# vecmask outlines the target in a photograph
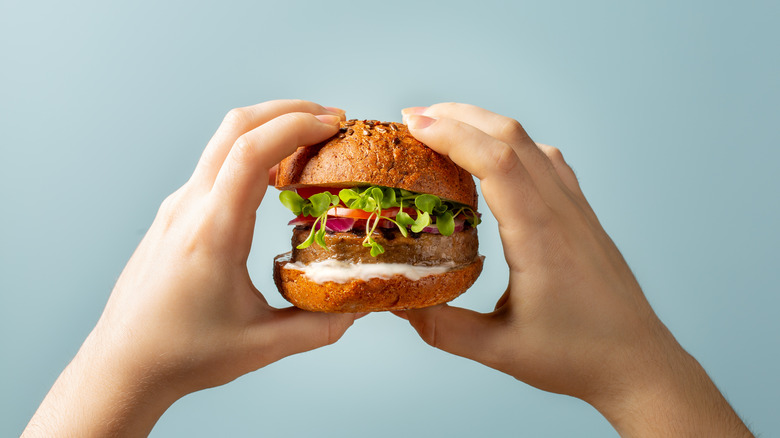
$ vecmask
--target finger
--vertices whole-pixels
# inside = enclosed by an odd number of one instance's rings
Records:
[[[238,214],[241,221],[248,214],[253,215],[259,206],[267,187],[270,169],[285,157],[294,152],[297,147],[320,142],[337,133],[340,117],[331,115],[321,115],[317,116],[307,113],[289,113],[280,116],[240,136],[236,141],[218,174],[212,190],[215,202],[221,207]]]
[[[274,186],[275,184],[276,178],[278,171],[278,165],[279,164],[275,165],[270,169],[269,170],[269,174],[268,185],[270,186]]]
[[[400,318],[404,319],[408,321],[409,318],[408,317],[405,310],[401,310],[395,311],[396,310],[392,310],[389,312]]]
[[[423,115],[428,108],[427,106],[417,106],[415,107],[409,107],[402,109],[401,114],[402,112],[402,121],[404,124],[408,124],[408,117],[411,115]]]
[[[555,199],[557,205],[563,205],[559,198],[567,199],[565,194],[554,186],[547,186],[545,197],[526,170],[516,153],[505,143],[468,124],[451,119],[432,119],[425,116],[413,115],[408,117],[408,124],[411,134],[439,153],[447,155],[456,163],[480,179],[481,191],[488,206],[497,221],[506,260],[511,269],[520,269],[533,261],[529,259],[528,243],[533,242],[539,243],[539,227],[552,221],[557,213],[545,198]]]
[[[283,114],[294,112],[306,112],[317,115],[336,115],[344,119],[344,111],[337,108],[325,107],[315,103],[301,100],[274,100],[247,107],[236,108],[228,112],[218,129],[207,145],[201,157],[193,175],[194,180],[203,184],[210,189],[233,145],[240,136]]]
[[[453,354],[471,359],[493,367],[498,362],[494,352],[501,350],[496,348],[498,322],[489,315],[482,314],[466,309],[443,304],[431,307],[406,311],[406,317],[423,341],[434,347]]]
[[[572,168],[565,161],[562,153],[558,148],[540,143],[536,143],[537,147],[547,156],[556,172],[563,183],[573,192],[584,197],[577,178]]]
[[[449,102],[435,104],[428,107],[412,107],[402,110],[402,114],[420,114],[435,118],[449,118],[465,122],[504,142],[511,143],[527,142],[530,138],[523,127],[515,120],[474,105],[459,103]]]
[[[521,124],[516,120],[473,105],[458,103],[439,103],[426,108],[421,111],[420,107],[414,107],[406,109],[407,113],[417,113],[434,118],[451,118],[469,124],[491,136],[510,145],[517,154],[534,180],[541,184],[547,185],[553,166],[549,159],[537,146],[531,139]]]
[[[456,163],[481,180],[498,177],[526,175],[522,164],[516,155],[508,144],[492,137],[472,126],[453,119],[436,119],[420,115],[413,115],[408,117],[408,127],[413,136],[441,154],[447,155]]]
[[[302,310],[294,307],[280,309],[274,309],[272,319],[263,323],[258,329],[255,335],[255,341],[260,345],[273,351],[273,355],[277,359],[335,343],[355,321],[366,314],[347,314],[312,312]]]
[[[412,135],[439,153],[449,156],[454,162],[481,180],[481,187],[487,203],[500,225],[509,226],[516,226],[545,217],[548,209],[520,159],[509,145],[468,124],[447,118],[434,119],[418,115],[410,115],[408,119],[408,126]]]
[[[510,290],[511,290],[508,286],[506,290],[502,295],[497,302],[494,308],[494,311],[497,311],[506,305],[509,301],[511,294]]]
[[[582,190],[577,177],[572,168],[566,162],[560,150],[552,146],[537,143],[537,145],[549,158],[561,180],[572,194],[572,198],[575,203],[579,205],[581,209],[593,223],[598,224],[599,220],[597,216],[587,200]]]

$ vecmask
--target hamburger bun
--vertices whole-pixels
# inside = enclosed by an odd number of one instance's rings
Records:
[[[448,302],[458,297],[474,283],[482,271],[484,256],[478,256],[471,263],[443,273],[424,276],[418,280],[413,280],[401,275],[395,275],[388,278],[373,278],[368,280],[354,279],[344,283],[329,282],[319,283],[311,280],[300,270],[284,268],[290,261],[290,253],[277,255],[274,261],[274,280],[280,292],[285,299],[294,305],[305,310],[335,313],[353,313],[413,309],[426,307]]]
[[[463,219],[451,234],[443,235],[434,227],[426,227],[420,232],[402,232],[394,227],[368,230],[372,219],[365,219],[359,227],[345,231],[328,230],[321,238],[321,244],[300,248],[300,244],[313,233],[311,221],[301,226],[300,217],[292,237],[293,251],[277,256],[274,261],[274,280],[282,296],[297,307],[311,311],[334,312],[366,312],[420,308],[451,301],[468,289],[481,273],[484,258],[478,254],[477,230]],[[477,217],[477,190],[472,176],[445,156],[438,154],[412,137],[405,125],[396,123],[351,120],[341,123],[339,133],[318,145],[302,147],[279,164],[275,186],[282,190],[296,190],[301,193],[327,189],[337,195],[340,188],[377,186],[436,196],[463,211],[468,210]],[[370,254],[364,242],[367,234],[384,249],[380,254]],[[408,211],[414,211],[414,204],[404,207]]]
[[[402,189],[420,193],[427,193],[477,209],[477,191],[472,175],[454,163],[450,158],[437,153],[413,137],[404,124],[384,122],[351,120],[341,123],[339,134],[328,140],[315,146],[302,147],[279,164],[275,184],[281,190],[298,188],[304,186],[350,187],[359,184],[371,184]]]

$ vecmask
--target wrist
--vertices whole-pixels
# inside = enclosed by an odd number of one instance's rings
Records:
[[[666,328],[659,322],[660,330],[646,343],[628,354],[632,359],[621,363],[622,370],[613,387],[588,401],[607,418],[621,436],[753,436],[733,410],[697,360],[683,349]]]
[[[74,358],[59,377],[33,417],[23,436],[114,436],[119,435],[146,436],[160,417],[181,395],[165,386],[163,379],[156,376],[126,349],[101,337],[96,328],[88,337]]]
[[[107,392],[115,395],[115,401],[122,409],[144,411],[147,415],[159,410],[160,415],[177,400],[185,395],[168,377],[161,361],[148,356],[147,352],[126,334],[102,335],[97,327],[87,339],[74,360],[83,360],[87,364],[82,368],[90,373],[88,378],[93,390],[97,392]]]

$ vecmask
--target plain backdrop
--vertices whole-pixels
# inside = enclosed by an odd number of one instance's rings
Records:
[[[356,2],[236,1],[206,2],[1,1],[0,9],[0,436],[17,436],[96,321],[119,273],[151,222],[160,202],[187,179],[206,143],[228,109],[277,98],[300,98],[346,109],[349,117],[400,121],[400,108],[449,101],[468,102],[520,120],[535,140],[561,147],[603,224],[628,260],[656,311],[686,349],[696,356],[745,421],[765,437],[780,434],[778,247],[780,243],[780,136],[778,132],[780,85],[778,2],[764,1],[540,1]],[[570,397],[544,393],[482,365],[427,347],[406,322],[388,314],[373,314],[357,322],[336,345],[285,359],[219,388],[194,393],[177,402],[161,419],[151,436],[229,436],[326,437],[615,436],[609,424],[589,405]],[[285,306],[271,280],[272,258],[289,247],[288,214],[271,191],[261,206],[249,269],[255,284],[274,306]],[[484,208],[485,220],[480,229],[481,252],[487,256],[484,274],[457,305],[489,312],[505,288],[507,272],[493,216]]]

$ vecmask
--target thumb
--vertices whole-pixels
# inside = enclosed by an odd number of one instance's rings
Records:
[[[263,324],[263,328],[257,333],[259,343],[267,348],[273,361],[295,354],[311,350],[334,343],[341,338],[346,331],[363,314],[346,314],[311,312],[292,307],[280,309],[274,309],[272,319]]]
[[[406,318],[424,341],[434,347],[450,353],[477,361],[490,366],[496,362],[493,356],[498,349],[493,346],[497,339],[496,332],[497,323],[491,314],[483,314],[470,310],[443,304],[426,308],[411,310],[407,310],[404,315],[398,315]]]

